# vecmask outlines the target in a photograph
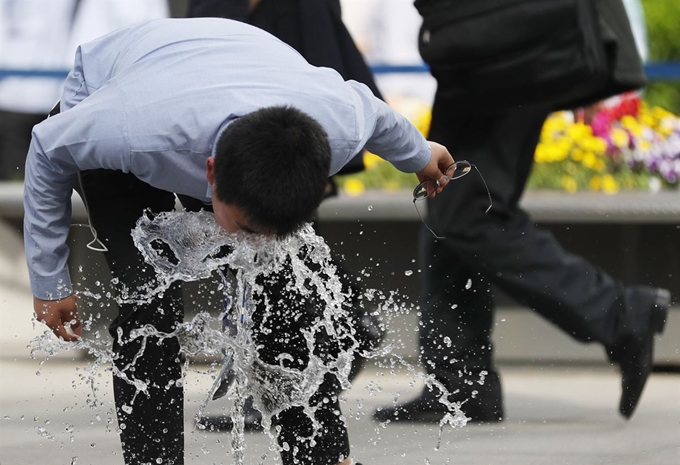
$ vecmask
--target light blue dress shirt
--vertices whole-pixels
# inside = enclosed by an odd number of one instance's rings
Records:
[[[66,81],[59,114],[49,118],[35,127],[27,160],[25,186],[25,247],[33,295],[53,301],[73,293],[67,267],[68,250],[66,242],[71,220],[70,196],[78,171],[101,168],[133,173],[139,179],[155,187],[210,202],[210,189],[206,179],[206,160],[213,152],[217,136],[231,120],[263,107],[275,105],[291,105],[314,117],[328,132],[332,152],[331,175],[335,173],[364,147],[389,161],[404,172],[419,172],[430,159],[430,147],[413,125],[374,96],[366,86],[353,81],[345,81],[333,69],[312,67],[292,48],[265,32],[245,24],[228,20],[210,19],[164,19],[147,22],[119,30],[79,47],[73,68]]]

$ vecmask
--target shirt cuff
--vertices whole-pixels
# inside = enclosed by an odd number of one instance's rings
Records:
[[[402,160],[392,161],[392,164],[398,169],[403,172],[410,173],[417,173],[426,167],[430,160],[431,156],[431,148],[428,141],[421,137],[421,142],[413,155]]]
[[[53,276],[45,277],[32,274],[30,279],[31,283],[31,289],[34,296],[43,300],[59,300],[68,297],[74,293],[68,269],[66,269],[61,272]]]

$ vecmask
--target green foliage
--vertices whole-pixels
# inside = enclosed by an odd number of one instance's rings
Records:
[[[680,114],[680,82],[651,82],[645,90],[643,97],[645,101],[651,107],[658,106],[668,110],[675,114]]]
[[[651,62],[664,61],[680,61],[680,0],[642,0],[645,16],[649,47],[649,58]],[[680,114],[680,81],[672,82],[652,82],[645,91],[644,99],[651,106],[660,106],[676,114]]]
[[[649,46],[649,53],[651,61],[663,61],[680,60],[680,1],[676,0],[642,0],[645,16]]]

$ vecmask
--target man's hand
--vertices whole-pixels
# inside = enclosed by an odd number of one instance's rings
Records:
[[[433,180],[438,181],[438,187],[435,193],[439,193],[446,185],[450,180],[443,174],[449,166],[454,163],[454,159],[449,152],[446,147],[437,143],[429,141],[431,149],[431,156],[430,160],[423,170],[416,173],[416,175],[421,183],[426,180]]]
[[[48,300],[44,300],[34,297],[34,309],[37,319],[48,326],[56,336],[66,341],[77,341],[82,333],[82,327],[76,306],[77,296],[73,294],[63,299],[52,301]],[[75,335],[70,333],[65,329],[68,325]]]

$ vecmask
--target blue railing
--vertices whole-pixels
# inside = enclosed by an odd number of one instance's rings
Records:
[[[648,63],[645,67],[645,72],[649,80],[656,81],[680,80],[680,61],[671,61],[669,62],[664,62]],[[419,65],[375,65],[371,67],[374,74],[403,73],[418,73],[429,72],[429,69],[425,64]]]
[[[647,76],[650,81],[671,81],[680,80],[680,61],[664,62],[650,63],[645,66],[645,71]],[[57,79],[63,79],[68,75],[68,70],[56,69],[46,69],[42,70],[28,69],[10,69],[4,68],[0,70],[0,79],[12,76],[25,77],[41,77]],[[378,64],[370,67],[374,74],[418,73],[422,73],[429,72],[429,68],[425,64],[411,65],[396,65]]]

